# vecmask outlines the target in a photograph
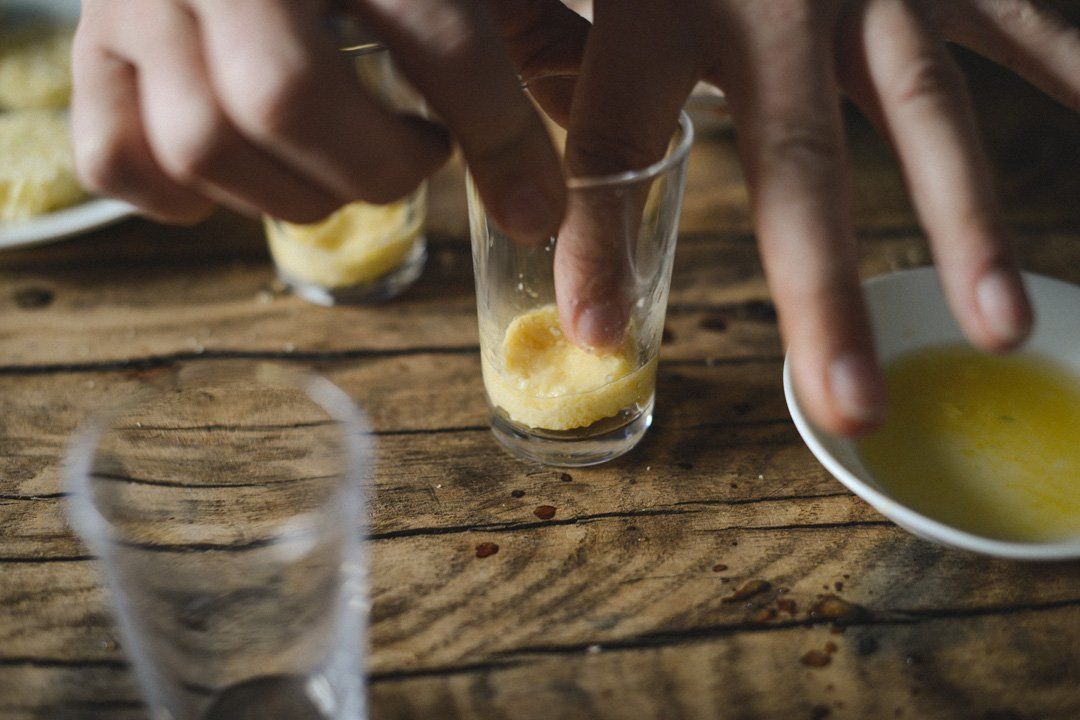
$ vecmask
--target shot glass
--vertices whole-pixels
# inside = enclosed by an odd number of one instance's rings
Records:
[[[124,648],[154,720],[361,720],[366,717],[363,674],[367,615],[366,563],[361,544],[367,508],[362,483],[368,456],[362,419],[347,396],[324,378],[270,364],[201,366],[173,373],[136,393],[128,402],[83,424],[73,438],[67,466],[70,521],[101,563]]]
[[[426,261],[426,241],[424,233],[427,205],[426,183],[422,183],[413,193],[386,206],[357,201],[350,203],[323,220],[312,224],[295,224],[266,216],[264,222],[269,247],[280,280],[305,300],[325,306],[359,304],[386,300],[404,292],[421,274]],[[376,42],[364,41],[345,45],[341,52],[354,67],[360,81],[390,109],[424,115],[423,101],[396,69],[388,51]]]
[[[584,466],[605,462],[626,453],[640,441],[652,421],[656,374],[685,179],[686,161],[694,133],[688,115],[682,113],[665,157],[648,167],[606,176],[576,177],[567,172],[568,214],[560,233],[541,246],[519,243],[499,229],[486,210],[470,176],[467,185],[483,375],[492,431],[499,442],[515,456],[555,466]],[[609,328],[618,340],[609,348],[579,347],[569,340],[560,322],[556,304],[555,261],[570,233],[595,233],[609,254],[605,282],[612,283],[625,320],[621,327]],[[557,148],[563,146],[564,136],[555,118],[546,113],[540,101],[569,96],[571,78],[550,78],[530,83],[524,88],[547,120]]]

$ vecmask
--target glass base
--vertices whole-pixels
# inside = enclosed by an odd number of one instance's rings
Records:
[[[652,423],[654,399],[650,398],[647,404],[629,419],[617,417],[601,421],[591,428],[561,432],[547,431],[524,428],[510,420],[497,410],[492,413],[490,420],[492,432],[501,445],[513,455],[519,458],[557,467],[582,467],[600,464],[618,458],[633,449],[641,440]],[[617,421],[617,426],[612,428],[613,421]]]
[[[330,716],[320,711],[312,697],[309,679],[301,676],[280,675],[255,678],[230,687],[218,694],[209,710],[202,716],[202,720],[269,720],[279,718],[291,720],[329,720]]]
[[[399,295],[411,286],[421,276],[427,259],[426,238],[420,237],[407,258],[399,267],[374,281],[369,283],[337,287],[327,287],[308,282],[294,277],[279,268],[277,274],[282,283],[291,288],[294,294],[314,304],[325,306],[358,305],[383,302]]]

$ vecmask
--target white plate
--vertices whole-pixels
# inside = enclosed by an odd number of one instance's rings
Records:
[[[134,210],[129,204],[111,199],[92,199],[82,203],[50,213],[15,222],[0,222],[0,249],[20,247],[59,240],[107,225],[133,214]]]
[[[91,199],[82,203],[24,220],[11,222],[0,222],[0,249],[13,248],[57,240],[92,230],[117,221],[132,214],[135,210],[127,203],[106,199]],[[4,25],[20,23],[42,18],[74,24],[79,16],[79,0],[0,0],[0,13]]]
[[[824,432],[813,425],[801,408],[794,393],[789,361],[785,361],[783,380],[788,407],[799,432],[812,452],[834,477],[884,515],[915,535],[934,542],[992,556],[1029,560],[1060,560],[1080,558],[1080,538],[1050,543],[1001,541],[969,533],[923,515],[893,498],[880,486],[862,463],[853,442]],[[946,305],[934,268],[922,268],[874,278],[864,283],[864,292],[880,358],[884,364],[901,355],[924,347],[963,342],[964,338]],[[1052,358],[1080,373],[1080,286],[1024,272],[1024,281],[1034,306],[1037,319],[1036,329],[1025,348],[1035,353]]]

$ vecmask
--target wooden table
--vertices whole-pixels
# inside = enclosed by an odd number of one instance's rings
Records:
[[[1075,719],[1080,717],[1080,565],[1021,565],[948,550],[911,537],[849,493],[814,461],[787,417],[780,386],[781,346],[747,218],[746,198],[728,129],[704,129],[694,151],[663,351],[656,424],[630,456],[597,469],[564,472],[512,460],[498,448],[486,429],[459,167],[449,168],[434,181],[430,264],[418,286],[392,305],[323,310],[283,293],[276,284],[258,224],[223,214],[194,229],[175,229],[134,220],[74,241],[0,255],[0,718],[133,720],[145,716],[110,619],[95,564],[65,523],[59,467],[69,433],[84,414],[138,385],[146,369],[221,358],[290,360],[323,372],[360,402],[375,429],[380,457],[371,548],[374,570],[371,694],[377,718],[630,718],[876,718]],[[1080,122],[1010,79],[990,74],[978,83],[977,96],[1024,267],[1080,283]],[[866,275],[925,264],[929,258],[887,151],[862,123],[851,123],[858,223]],[[731,601],[735,589],[752,580],[766,580],[771,588],[745,601]],[[482,541],[498,544],[498,554],[480,559],[474,550]],[[834,597],[855,607],[838,627]],[[539,505],[556,507],[554,519],[537,519]]]

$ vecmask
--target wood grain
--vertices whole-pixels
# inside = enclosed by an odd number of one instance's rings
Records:
[[[192,230],[132,221],[73,241],[0,254],[0,720],[143,720],[146,716],[113,625],[95,561],[69,530],[61,466],[70,433],[89,413],[149,381],[164,368],[266,359],[314,368],[353,396],[366,412],[378,448],[370,540],[373,586],[370,687],[375,718],[690,720],[713,718],[1073,720],[1080,715],[1080,565],[1008,563],[952,551],[915,539],[878,515],[817,466],[788,421],[779,381],[782,351],[747,212],[747,201],[730,128],[714,121],[694,148],[661,366],[656,424],[636,451],[609,465],[567,473],[515,461],[500,450],[486,429],[459,165],[450,166],[433,181],[430,265],[418,285],[392,305],[328,310],[304,304],[276,286],[259,225],[223,213]],[[1080,283],[1080,122],[1004,75],[982,73],[973,80],[1010,227],[1024,268]],[[863,121],[850,117],[849,133],[864,276],[928,264],[930,257],[887,149]],[[857,607],[839,629],[813,605],[833,594]],[[734,589],[761,580],[769,589],[736,602]],[[812,650],[828,662],[816,668],[799,661]],[[479,543],[497,543],[498,553],[478,559]],[[538,506],[555,508],[549,520],[536,516]]]

